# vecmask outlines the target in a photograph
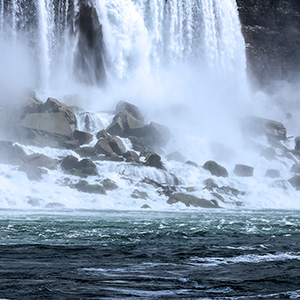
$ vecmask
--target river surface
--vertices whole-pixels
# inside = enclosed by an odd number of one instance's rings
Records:
[[[0,298],[7,299],[241,299],[300,298],[300,220],[299,211],[268,210],[253,211],[249,210],[210,210],[181,212],[129,211],[86,211],[82,210],[48,211],[28,211],[0,210]]]

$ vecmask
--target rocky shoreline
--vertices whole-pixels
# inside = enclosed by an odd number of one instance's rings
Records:
[[[157,198],[167,202],[170,206],[180,203],[187,207],[217,208],[224,207],[228,203],[238,206],[243,206],[247,191],[241,190],[231,185],[231,179],[241,180],[255,176],[256,169],[252,166],[241,164],[237,161],[234,170],[228,170],[217,162],[212,160],[205,162],[201,167],[197,163],[187,159],[184,155],[176,151],[167,154],[164,149],[172,135],[171,131],[164,125],[153,122],[146,124],[141,110],[137,106],[121,100],[115,108],[110,123],[107,127],[96,132],[89,130],[91,120],[86,116],[83,126],[87,131],[82,131],[77,129],[78,116],[88,113],[77,107],[68,106],[56,99],[48,98],[46,102],[39,101],[33,92],[26,97],[25,104],[16,110],[15,117],[7,126],[11,128],[13,133],[10,139],[0,141],[0,163],[15,166],[18,171],[24,172],[33,185],[35,181],[43,181],[43,177],[51,170],[55,170],[61,173],[62,180],[56,184],[79,191],[85,194],[91,194],[96,197],[109,194],[117,190],[122,194],[122,189],[112,178],[100,176],[102,164],[110,162],[117,166],[121,164],[123,169],[119,173],[132,188],[131,198],[145,201],[139,208],[148,209],[152,206],[145,202],[149,197],[149,189],[155,192]],[[265,170],[265,177],[272,181],[270,184],[281,189],[286,189],[290,186],[300,191],[300,138],[296,136],[294,149],[290,149],[287,145],[288,138],[286,129],[282,123],[275,121],[252,116],[243,119],[241,123],[241,129],[247,141],[255,147],[257,155],[271,162],[279,162],[283,160],[289,160],[293,165],[291,169],[286,170],[290,174],[288,178],[282,176],[279,170],[275,168],[269,168]],[[186,186],[185,179],[173,173],[172,168],[168,167],[172,163],[183,169],[199,172],[203,175],[197,186]],[[71,151],[69,155],[52,158],[39,152],[28,154],[22,149],[22,145],[33,145],[37,150],[46,147]],[[158,174],[155,179],[142,175],[139,181],[134,181],[130,176],[125,176],[127,166],[137,172],[143,168],[149,168]],[[43,201],[29,196],[28,204],[34,207],[43,207]],[[65,206],[55,202],[46,204],[45,208],[59,208]],[[264,145],[257,143],[259,137],[264,137],[268,142]],[[224,178],[226,184],[217,184],[218,178]]]

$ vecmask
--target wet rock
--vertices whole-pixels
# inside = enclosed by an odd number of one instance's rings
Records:
[[[84,146],[86,147],[82,147],[76,151],[80,156],[85,157],[93,157],[98,155],[98,154],[97,150],[93,147]]]
[[[109,157],[114,157],[118,156],[113,150],[108,141],[103,138],[101,138],[96,144],[94,147],[98,153],[99,154],[103,154]]]
[[[296,175],[298,176],[295,176],[291,178],[288,180],[291,185],[298,190],[300,190],[300,175]]]
[[[168,204],[172,204],[180,202],[184,203],[187,207],[193,206],[193,207],[212,208],[219,208],[219,205],[214,202],[209,201],[205,199],[198,198],[194,196],[182,193],[173,193],[169,198],[167,202]]]
[[[52,98],[48,98],[46,102],[37,107],[36,111],[26,115],[21,122],[21,126],[25,127],[25,128],[34,130],[38,130],[53,134],[70,137],[75,129],[76,122],[76,118],[72,108],[65,105],[57,100]]]
[[[286,140],[286,133],[287,133],[286,129],[282,123],[272,120],[262,118],[254,116],[250,116],[245,119],[243,125],[247,132],[254,136],[266,135],[268,137],[273,139],[277,141],[282,141]]]
[[[117,115],[118,113],[126,111],[127,112],[130,114],[136,119],[143,122],[144,120],[144,118],[139,108],[136,106],[125,101],[120,101],[116,106],[116,107],[115,111]]]
[[[27,203],[28,204],[34,207],[37,207],[41,206],[42,203],[44,203],[44,200],[40,198],[26,197],[27,200],[28,198]]]
[[[35,154],[28,155],[26,160],[26,164],[29,164],[36,167],[45,167],[45,168],[53,170],[57,168],[58,162],[58,160],[54,159],[51,158],[45,155],[39,153],[35,153]]]
[[[78,150],[78,149],[80,146],[80,144],[78,140],[69,139],[69,140],[62,141],[61,143],[62,147],[67,149],[74,150]]]
[[[234,174],[240,177],[252,177],[253,175],[254,169],[253,167],[241,164],[237,164],[235,165]]]
[[[153,180],[148,178],[145,178],[140,181],[141,183],[145,183],[153,186],[153,187],[158,189],[158,193],[161,195],[169,196],[173,193],[176,192],[176,188],[175,186],[171,186],[163,184],[161,184]]]
[[[47,173],[47,171],[45,170],[43,170],[35,166],[31,165],[23,164],[25,165],[23,165],[19,167],[19,171],[22,171],[26,173],[28,179],[31,180],[35,181],[39,181],[42,179],[42,175]]]
[[[126,162],[134,162],[138,163],[140,162],[140,158],[138,154],[136,152],[132,151],[127,151],[123,156],[126,160]]]
[[[209,171],[210,171],[211,174],[218,177],[228,177],[228,171],[223,167],[214,161],[207,161],[203,166],[203,168]]]
[[[268,169],[266,172],[265,177],[272,178],[279,178],[280,176],[280,171],[275,169]]]
[[[185,164],[196,167],[197,169],[199,167],[197,163],[192,161],[186,161]]]
[[[155,153],[153,153],[149,155],[146,159],[145,165],[147,166],[154,167],[158,169],[165,170],[165,166],[164,168],[163,164],[161,160],[161,157]]]
[[[90,184],[86,181],[84,180],[80,180],[76,185],[75,183],[74,188],[81,192],[92,194],[106,194],[106,190],[105,190],[104,186],[96,184]]]
[[[106,131],[112,135],[120,136],[124,136],[125,129],[124,126],[125,120],[124,122],[125,117],[124,114],[117,114],[113,119],[112,123],[107,127]]]
[[[186,160],[186,159],[180,152],[176,151],[171,153],[167,155],[166,154],[166,159],[170,161],[185,162]]]
[[[79,141],[80,146],[81,145],[88,144],[93,140],[93,135],[89,133],[77,130],[76,129],[73,133],[73,138],[78,141]]]
[[[101,182],[103,186],[104,186],[107,191],[115,190],[118,189],[118,185],[113,181],[110,179],[108,178],[106,179]]]
[[[83,160],[79,161],[76,168],[77,172],[74,173],[82,177],[93,176],[99,175],[98,174],[97,166],[89,159],[81,159]]]
[[[293,148],[297,151],[300,151],[300,136],[299,136],[295,138],[295,148]]]
[[[205,180],[204,181],[205,186],[204,189],[210,190],[208,191],[212,191],[212,190],[220,187],[215,183],[213,179],[209,178]]]
[[[300,174],[300,164],[299,163],[295,163],[292,167],[290,171],[293,173]]]
[[[276,153],[274,149],[270,147],[266,148],[265,148],[261,151],[260,155],[270,161],[275,159],[276,157]]]
[[[140,152],[148,151],[150,150],[149,146],[145,144],[145,142],[141,139],[137,137],[131,136],[128,137],[128,138],[130,141],[134,150]]]
[[[96,137],[99,141],[99,139],[104,138],[106,141],[109,137],[109,135],[106,130],[103,130],[99,131],[96,135]]]
[[[25,152],[21,147],[17,145],[13,145],[13,143],[8,141],[0,141],[0,163],[6,164],[19,165],[27,161],[27,155]]]
[[[137,199],[142,199],[146,200],[148,198],[148,194],[146,192],[137,190],[136,188],[132,193],[131,196],[132,198]]]
[[[151,207],[147,204],[145,204],[141,206],[141,209],[151,209]]]
[[[126,152],[126,148],[121,139],[116,136],[109,136],[108,138],[107,136],[107,141],[108,141],[110,146],[115,153],[120,156],[124,155]]]
[[[63,204],[58,202],[49,202],[51,203],[47,203],[45,206],[45,208],[56,209],[62,209],[67,207]]]
[[[94,176],[98,175],[97,166],[89,159],[83,159],[80,161],[75,157],[70,155],[66,157],[62,161],[61,165],[62,169],[73,175],[79,176],[82,177]]]
[[[149,126],[148,124],[144,129],[144,137],[146,144],[153,146],[155,146],[164,147],[168,142],[171,136],[170,130],[165,126],[164,125],[153,122],[151,122]]]
[[[64,171],[69,171],[73,169],[76,169],[78,164],[78,158],[75,157],[71,155],[66,156],[62,161],[61,164],[62,169],[66,170]]]

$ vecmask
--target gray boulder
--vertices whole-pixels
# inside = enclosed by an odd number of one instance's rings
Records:
[[[138,154],[136,152],[132,151],[127,151],[123,156],[126,160],[126,162],[134,162],[138,163],[140,162],[140,158]]]
[[[298,151],[300,151],[300,136],[299,136],[295,138],[295,148],[294,149]]]
[[[138,191],[140,190],[136,189],[132,192],[131,196],[132,198],[137,199],[141,199],[146,200],[148,198],[148,194],[147,193],[143,191]]]
[[[113,181],[110,179],[108,178],[106,179],[101,182],[102,184],[105,188],[105,189],[109,191],[118,189],[118,185]]]
[[[292,167],[290,171],[293,173],[300,174],[300,164],[299,163],[295,163]]]
[[[61,164],[62,169],[66,170],[64,171],[69,171],[73,169],[76,169],[78,164],[78,158],[75,157],[71,155],[66,156],[62,161]]]
[[[165,170],[165,166],[164,168],[163,164],[161,160],[161,158],[158,154],[154,153],[150,153],[146,159],[145,165],[148,166],[157,168],[163,170]]]
[[[76,140],[78,140],[80,145],[89,144],[93,139],[93,135],[89,133],[77,130],[76,129],[73,133],[73,138]]]
[[[99,154],[104,154],[105,156],[112,157],[116,157],[118,156],[114,151],[110,145],[108,141],[103,138],[102,138],[98,140],[98,141],[94,147],[98,153]]]
[[[295,176],[291,178],[288,180],[291,185],[298,190],[300,190],[300,175],[296,175],[298,176]]]
[[[203,168],[209,171],[210,171],[211,174],[218,177],[228,177],[228,171],[223,167],[214,161],[207,161],[203,166]]]
[[[70,174],[82,177],[94,176],[98,175],[97,166],[89,159],[83,159],[79,161],[76,157],[69,155],[62,160],[61,165],[62,169],[64,170]]]
[[[126,148],[122,141],[119,137],[115,136],[108,136],[106,139],[108,142],[113,151],[118,155],[122,156],[123,155],[126,153]]]
[[[92,194],[106,194],[106,190],[105,190],[104,186],[96,184],[90,184],[86,181],[84,180],[80,180],[76,185],[75,183],[74,188],[81,192]]]
[[[12,142],[6,141],[0,141],[0,163],[7,164],[18,165],[22,164],[27,161],[27,155],[23,149],[19,146],[15,145],[14,146]]]
[[[280,171],[275,169],[268,169],[266,172],[265,177],[272,178],[279,178],[280,176]]]
[[[58,164],[58,160],[54,159],[51,158],[45,155],[39,153],[35,153],[35,154],[28,155],[26,160],[26,164],[29,164],[36,167],[45,167],[45,168],[53,170],[56,169],[56,168]]]
[[[234,174],[240,177],[252,177],[253,175],[254,169],[253,167],[241,164],[237,164],[235,165]]]
[[[176,151],[171,153],[167,155],[166,154],[166,159],[170,161],[185,162],[186,160],[186,159],[180,152]]]
[[[132,116],[138,120],[142,121],[143,123],[144,119],[144,118],[139,108],[136,106],[125,101],[120,101],[116,106],[115,111],[117,115],[119,113],[125,111],[132,115]]]
[[[219,208],[219,205],[214,201],[210,201],[190,195],[182,193],[173,193],[169,198],[167,202],[168,204],[172,204],[180,202],[184,203],[187,207],[193,206],[193,207],[212,208]]]
[[[254,136],[265,135],[272,138],[276,140],[286,140],[286,133],[287,133],[286,129],[282,123],[276,121],[258,117],[254,116],[248,116],[244,121],[244,127],[248,133],[249,133]]]

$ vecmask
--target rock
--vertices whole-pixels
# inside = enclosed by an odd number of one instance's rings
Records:
[[[170,130],[165,126],[154,122],[151,122],[149,126],[148,124],[144,129],[144,136],[143,136],[145,140],[147,145],[163,147],[167,144],[171,136]]]
[[[210,190],[208,191],[212,191],[212,190],[220,187],[215,183],[213,179],[209,178],[205,180],[204,181],[205,186],[204,189]]]
[[[23,149],[19,146],[15,145],[14,146],[12,142],[6,141],[0,141],[0,163],[6,164],[19,165],[27,161],[27,155]]]
[[[175,193],[170,196],[167,202],[168,204],[172,204],[180,202],[184,203],[187,207],[191,206],[195,207],[210,208],[219,208],[219,205],[214,202],[209,201],[204,199],[198,198],[194,196],[182,193]]]
[[[161,160],[161,157],[155,153],[153,153],[149,155],[146,159],[145,165],[148,166],[157,168],[163,170],[165,170],[165,166],[164,168],[163,164]]]
[[[300,190],[300,175],[296,175],[298,176],[295,176],[291,178],[288,180],[291,185],[298,190]]]
[[[118,185],[113,181],[108,178],[106,179],[101,182],[105,189],[109,191],[118,189]]]
[[[42,174],[44,174],[48,172],[46,171],[41,169],[33,165],[29,165],[25,164],[19,167],[19,171],[22,171],[26,173],[27,177],[29,180],[38,181],[42,179]]]
[[[214,161],[207,161],[203,166],[203,168],[209,171],[210,171],[211,174],[218,177],[228,177],[228,173],[226,169]]]
[[[197,169],[199,167],[198,164],[192,161],[186,161],[185,164],[196,167]]]
[[[98,155],[98,154],[97,150],[93,147],[85,146],[86,147],[82,147],[76,151],[80,156],[85,157],[93,157]]]
[[[80,144],[78,140],[64,140],[66,141],[62,141],[61,144],[64,148],[72,150],[78,150],[78,149],[80,146]]]
[[[295,138],[295,148],[293,148],[297,151],[300,151],[300,136],[299,136]]]
[[[51,203],[47,203],[45,207],[45,208],[56,209],[62,209],[67,207],[64,205],[64,204],[56,202],[49,202]]]
[[[143,140],[143,139],[138,138],[133,136],[129,136],[128,138],[130,141],[134,150],[137,151],[141,152],[148,151],[150,150],[149,146],[147,146]]]
[[[136,152],[132,151],[127,151],[123,156],[126,160],[126,162],[134,162],[138,163],[140,162],[140,158],[138,154]]]
[[[266,172],[265,177],[274,178],[279,178],[280,176],[280,171],[275,169],[268,169]]]
[[[235,167],[234,171],[235,175],[239,176],[240,177],[252,177],[253,175],[254,168],[253,167],[241,164],[236,164]]]
[[[119,113],[125,111],[132,115],[134,118],[143,122],[144,120],[144,118],[139,108],[136,106],[125,101],[119,101],[117,105],[116,106],[115,111],[117,115]]]
[[[73,138],[76,140],[78,140],[80,145],[89,144],[93,139],[93,135],[89,133],[77,130],[76,129],[73,133]]]
[[[97,166],[89,159],[82,159],[80,162],[76,157],[69,155],[62,160],[61,166],[64,170],[73,175],[74,175],[82,177],[94,176],[98,175]]]
[[[298,174],[300,174],[300,164],[298,163],[297,163],[293,165],[290,171],[290,172]]]
[[[65,171],[69,171],[73,169],[76,169],[78,164],[78,158],[75,157],[71,155],[66,156],[61,162],[61,166]]]
[[[126,148],[121,139],[116,136],[109,136],[108,138],[107,136],[107,141],[108,141],[110,146],[115,153],[120,156],[124,155],[126,152]]]
[[[246,117],[244,125],[247,131],[253,135],[255,136],[264,135],[277,141],[282,141],[286,140],[286,135],[287,131],[283,124],[279,122],[254,116]]]
[[[260,155],[264,157],[268,160],[270,161],[275,159],[276,157],[276,153],[274,149],[270,147],[266,148],[265,148],[261,151]]]
[[[124,136],[125,129],[124,126],[125,120],[124,122],[125,117],[124,114],[117,114],[113,119],[112,123],[107,127],[106,131],[112,135],[120,136]]]
[[[147,204],[145,204],[141,206],[141,209],[151,209],[151,207]]]
[[[53,170],[57,168],[58,160],[54,159],[51,158],[45,155],[39,153],[35,153],[35,154],[28,155],[26,160],[26,164],[29,164],[36,167],[45,167],[45,168]]]
[[[96,137],[99,141],[99,139],[104,138],[106,141],[109,137],[109,135],[106,130],[103,130],[99,131],[96,135]]]
[[[97,166],[89,159],[81,159],[83,160],[79,161],[76,168],[78,172],[74,173],[82,177],[93,176],[99,175],[98,174]]]
[[[28,204],[32,206],[35,207],[41,206],[41,205],[44,201],[43,199],[39,198],[26,197],[27,200],[28,198],[27,203]]]
[[[114,157],[118,156],[113,150],[108,141],[103,138],[101,138],[96,144],[94,147],[99,154],[104,154],[106,156],[110,157]]]
[[[86,181],[84,180],[80,180],[76,185],[75,183],[74,188],[81,192],[92,194],[106,194],[106,190],[105,190],[104,186],[96,184],[90,184]]]
[[[145,178],[140,181],[141,183],[145,183],[151,185],[155,188],[160,189],[159,194],[163,194],[164,195],[169,196],[174,192],[176,191],[176,187],[167,185],[161,184],[155,181],[148,178]]]
[[[146,200],[148,198],[148,194],[146,192],[140,191],[136,189],[132,192],[131,196],[132,198],[137,199],[142,199]]]
[[[182,154],[177,151],[171,153],[167,155],[166,154],[166,159],[170,161],[185,162],[186,160],[186,159]]]

